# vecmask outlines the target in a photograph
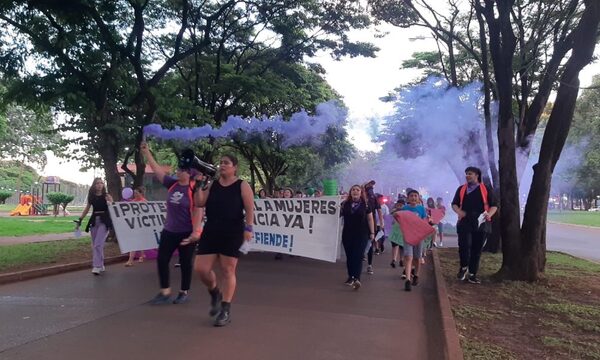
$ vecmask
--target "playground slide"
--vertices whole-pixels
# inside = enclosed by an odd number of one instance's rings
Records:
[[[28,216],[31,208],[31,204],[19,204],[14,210],[10,212],[11,217],[12,216],[19,215],[24,216]]]

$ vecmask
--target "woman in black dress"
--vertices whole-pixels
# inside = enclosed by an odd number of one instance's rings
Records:
[[[206,207],[206,221],[202,235],[197,245],[197,255],[195,261],[195,269],[199,274],[202,281],[207,287],[211,297],[211,305],[209,313],[212,317],[217,315],[214,326],[224,326],[230,322],[230,308],[236,285],[236,267],[240,253],[239,249],[243,242],[252,240],[253,211],[254,206],[252,189],[248,183],[237,177],[237,158],[231,155],[224,155],[220,161],[219,178],[206,188],[195,192],[195,203],[197,207]],[[221,287],[220,289],[213,268],[217,262],[220,266],[222,271]]]

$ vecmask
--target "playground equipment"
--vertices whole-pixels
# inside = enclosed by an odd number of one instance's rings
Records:
[[[29,195],[21,195],[19,205],[12,211],[10,213],[11,216],[26,216],[30,215],[30,213],[34,199],[33,196]]]

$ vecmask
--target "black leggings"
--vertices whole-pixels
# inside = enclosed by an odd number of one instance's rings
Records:
[[[190,232],[179,233],[175,233],[163,230],[161,234],[157,261],[160,284],[160,289],[169,288],[170,286],[169,264],[175,249],[179,248],[179,261],[181,269],[181,290],[186,291],[190,289],[192,272],[192,260],[194,252],[194,246],[191,244],[184,246],[179,246],[182,240],[190,236]]]
[[[346,255],[347,261],[347,267],[348,277],[358,279],[360,279],[360,275],[362,271],[362,259],[364,255],[365,248],[367,244],[368,240],[364,239],[351,238],[349,239],[343,239],[342,241]]]
[[[367,244],[369,244],[365,246],[369,246],[369,251],[368,249],[367,255],[368,265],[372,265],[373,259],[374,248],[375,244],[373,240],[372,242],[371,240],[370,245],[368,241]]]
[[[466,267],[468,266],[470,274],[476,274],[479,267],[480,258],[483,248],[486,234],[482,232],[458,232],[458,239],[460,262],[460,267]]]

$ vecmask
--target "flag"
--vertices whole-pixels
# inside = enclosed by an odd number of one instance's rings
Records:
[[[416,214],[410,211],[399,211],[394,213],[394,217],[398,222],[403,235],[404,241],[405,242],[413,246],[418,244],[430,235],[434,234],[435,230],[426,220],[422,219]]]

